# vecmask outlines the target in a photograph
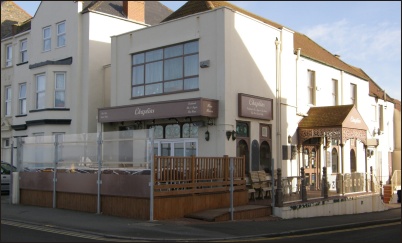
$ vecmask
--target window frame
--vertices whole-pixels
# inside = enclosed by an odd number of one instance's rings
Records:
[[[26,105],[27,105],[26,101],[27,101],[26,97],[27,91],[27,83],[23,83],[19,84],[19,114],[22,115],[28,114],[27,113],[27,109]],[[25,86],[25,95],[23,96],[21,96],[22,87]]]
[[[353,105],[357,106],[357,85],[353,83],[351,83],[350,86],[350,100],[351,104],[355,104]]]
[[[332,79],[332,94],[331,92],[332,98],[332,105],[334,106],[338,105],[338,80],[336,79]]]
[[[28,58],[27,45],[28,44],[27,39],[25,39],[20,41],[20,62],[23,63],[28,62]],[[25,49],[23,45],[23,44],[25,43]]]
[[[308,69],[307,72],[308,72],[307,81],[308,82],[307,89],[309,95],[306,97],[308,97],[307,104],[310,105],[314,105],[316,104],[315,100],[316,96],[315,90],[316,84],[315,71]]]
[[[42,51],[44,52],[51,51],[51,26],[47,26],[42,29],[42,40],[43,38],[42,43],[43,44]],[[49,36],[47,37],[45,36],[45,32],[48,28],[49,32]],[[47,50],[46,47],[46,41],[49,41],[49,47]]]
[[[199,89],[199,39],[190,41],[148,50],[131,54],[131,98],[133,99],[147,97],[151,96],[193,91]],[[168,70],[177,71],[177,74],[166,72],[166,66],[175,61],[178,61],[182,65],[176,70],[170,69]],[[191,62],[185,62],[189,58],[197,58],[188,69],[186,69],[186,65]],[[150,74],[155,74],[155,72],[150,72],[152,68],[158,69],[157,76],[152,77]],[[190,51],[186,52],[186,47],[190,47]],[[192,48],[195,43],[196,48]],[[154,88],[155,92],[152,92],[152,88]],[[169,75],[173,75],[173,77],[168,77]],[[189,70],[190,74],[186,74]],[[175,84],[172,86],[168,85]]]
[[[44,109],[46,106],[46,78],[45,74],[38,74],[35,76],[36,84],[36,103],[35,105],[36,109]],[[42,90],[37,90],[39,89],[38,82],[38,78],[43,76],[44,78],[44,89]],[[39,106],[39,95],[41,94],[44,93],[43,100],[43,107],[41,106]]]
[[[11,85],[9,86],[5,86],[5,116],[11,116],[12,114],[11,109],[12,111],[12,87]]]
[[[2,138],[2,148],[10,148],[11,146],[11,139],[9,138]]]
[[[5,65],[5,67],[11,67],[12,65],[13,54],[12,49],[13,49],[12,47],[12,43],[8,44],[6,44],[5,48],[6,48]]]
[[[54,108],[65,108],[66,106],[66,97],[65,93],[66,89],[66,72],[55,72],[54,90]],[[57,93],[62,93],[64,94],[63,105],[64,106],[57,106],[56,103]],[[63,87],[58,89],[57,84],[57,76],[59,75],[63,75]]]
[[[57,23],[56,26],[57,44],[57,48],[63,47],[66,46],[66,21],[64,21]],[[64,32],[59,32],[59,27],[60,25],[64,25]],[[62,46],[60,43],[60,39],[58,38],[63,37],[64,37],[64,41]]]

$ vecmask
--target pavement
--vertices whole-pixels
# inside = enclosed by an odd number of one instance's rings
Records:
[[[87,234],[108,238],[109,240],[154,241],[190,242],[232,240],[244,240],[262,237],[277,237],[281,236],[338,230],[347,228],[397,222],[401,222],[401,204],[386,204],[387,210],[379,212],[357,214],[306,218],[282,219],[274,216],[258,218],[251,220],[240,220],[220,222],[210,222],[193,219],[181,218],[172,220],[154,221],[139,220],[128,218],[110,216],[106,215],[60,209],[11,204],[8,196],[1,196],[1,218],[2,224],[26,224]]]

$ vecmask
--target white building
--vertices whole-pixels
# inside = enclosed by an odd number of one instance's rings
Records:
[[[160,155],[179,156],[199,155],[204,156],[246,156],[246,171],[263,169],[270,173],[272,169],[281,168],[283,176],[300,176],[300,167],[305,167],[311,187],[319,188],[322,167],[328,167],[329,183],[335,181],[337,173],[368,172],[370,166],[385,167],[377,157],[367,159],[367,146],[376,138],[380,139],[379,146],[387,146],[393,143],[392,136],[372,137],[372,104],[369,94],[369,77],[361,70],[353,67],[341,60],[338,55],[331,54],[306,36],[274,22],[255,15],[226,2],[204,1],[190,1],[158,25],[132,31],[112,37],[112,50],[110,98],[111,106],[99,109],[99,131],[131,130],[155,127],[155,152]],[[334,108],[343,114],[336,116],[342,120],[319,122],[320,114],[331,114]],[[384,111],[384,117],[389,125],[383,132],[392,134],[393,113]],[[312,127],[298,126],[309,119],[313,120]],[[328,147],[324,148],[324,134],[328,139]],[[392,153],[391,146],[385,150]],[[315,115],[316,108],[322,110]],[[336,190],[333,183],[331,189]]]
[[[111,57],[110,36],[142,28],[158,23],[173,11],[158,2],[149,1],[42,1],[34,17],[21,26],[16,26],[16,30],[21,31],[7,36],[1,40],[2,59],[1,66],[2,111],[1,115],[2,127],[2,160],[10,161],[9,146],[12,138],[28,136],[36,136],[40,139],[45,136],[96,132],[97,114],[97,108],[109,106],[109,70]],[[3,24],[3,11],[14,11],[19,10],[3,8],[2,1],[2,26]]]

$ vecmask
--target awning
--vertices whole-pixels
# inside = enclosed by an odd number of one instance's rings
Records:
[[[344,144],[345,141],[351,138],[355,138],[361,140],[366,146],[367,142],[367,133],[368,127],[354,105],[343,105],[339,106],[313,107],[308,111],[308,116],[303,118],[299,123],[298,126],[299,144],[302,144],[305,140],[316,137],[323,137],[324,133],[332,138],[340,141],[340,144]]]

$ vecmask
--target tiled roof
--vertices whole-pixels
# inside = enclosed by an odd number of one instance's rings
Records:
[[[298,126],[300,128],[327,127],[337,127],[342,126],[342,124],[348,115],[351,111],[355,105],[341,105],[339,106],[315,107],[311,107],[308,112],[308,116],[303,118],[299,123]]]
[[[90,11],[96,11],[109,14],[115,16],[123,18],[127,17],[123,10],[123,1],[83,1],[83,13]],[[164,5],[157,1],[145,1],[145,23],[151,25],[159,24],[163,19],[167,16],[173,12]]]
[[[32,16],[30,15],[16,4],[12,1],[1,1],[1,39],[14,35],[13,30],[13,25],[15,25],[15,27],[14,32],[18,31],[19,26],[24,23],[28,20],[32,18]],[[22,27],[22,30],[24,30],[24,27]]]

